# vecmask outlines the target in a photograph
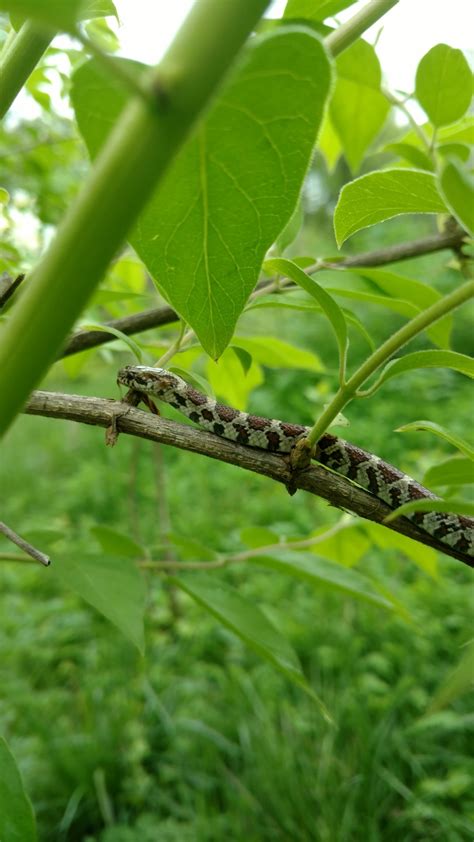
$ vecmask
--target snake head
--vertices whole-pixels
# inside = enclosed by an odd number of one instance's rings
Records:
[[[179,377],[171,372],[164,369],[145,366],[136,366],[130,365],[124,367],[118,372],[117,383],[139,392],[150,393],[158,397],[169,390],[178,391],[186,387],[186,383]]]

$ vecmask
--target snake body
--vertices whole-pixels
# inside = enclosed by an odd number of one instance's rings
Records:
[[[199,391],[175,374],[164,369],[141,366],[126,366],[118,373],[118,383],[145,395],[155,397],[169,404],[201,427],[226,439],[276,453],[290,453],[297,441],[307,436],[310,428],[299,425],[249,414],[220,403]],[[318,441],[314,458],[323,465],[353,481],[393,508],[414,500],[439,498],[410,477],[378,457],[336,436],[326,433]],[[406,515],[413,522],[432,536],[456,550],[474,558],[474,519],[460,515],[440,512],[413,512]]]

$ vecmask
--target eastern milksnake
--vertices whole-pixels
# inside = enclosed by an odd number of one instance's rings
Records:
[[[199,426],[224,438],[252,447],[260,448],[277,453],[289,453],[298,441],[307,435],[310,428],[277,420],[252,415],[219,403],[195,389],[178,376],[164,369],[141,366],[126,366],[118,373],[118,383],[140,393],[157,398],[171,405]],[[396,508],[404,503],[420,499],[437,499],[435,495],[408,476],[376,456],[342,439],[326,433],[318,441],[314,458],[320,463],[354,482],[388,504],[392,508]],[[474,519],[460,515],[436,512],[415,512],[405,515],[414,523],[435,538],[467,556],[474,557]]]

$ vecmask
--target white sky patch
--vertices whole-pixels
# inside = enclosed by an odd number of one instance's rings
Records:
[[[377,50],[387,83],[394,90],[412,91],[417,64],[425,53],[437,43],[446,43],[472,54],[474,18],[474,5],[472,0],[450,0],[449,4],[436,0],[402,0],[364,35],[372,44],[378,37]],[[119,34],[123,55],[150,63],[157,63],[169,45],[193,4],[193,0],[176,0],[172,2],[158,3],[154,0],[115,0],[121,23]],[[340,22],[348,19],[367,4],[368,0],[361,0],[339,15]],[[286,4],[286,0],[275,0],[267,12],[269,16],[280,16]]]

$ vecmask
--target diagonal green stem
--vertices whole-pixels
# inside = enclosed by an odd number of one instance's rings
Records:
[[[30,21],[26,21],[15,36],[9,41],[0,54],[0,119],[5,115],[51,41],[55,33],[47,30]]]
[[[340,388],[331,402],[312,428],[306,439],[313,447],[339,413],[356,395],[358,389],[368,378],[406,344],[432,324],[474,296],[474,280],[466,283],[416,316],[391,336],[361,365],[347,382],[345,386]]]
[[[160,65],[151,72],[149,83],[154,94],[154,107],[139,97],[132,98],[118,120],[97,158],[89,177],[62,223],[48,251],[30,277],[28,287],[4,329],[0,350],[0,435],[6,430],[33,388],[42,377],[62,346],[66,336],[152,192],[163,177],[201,112],[208,103],[239,50],[268,5],[266,0],[197,0]]]
[[[327,49],[333,56],[337,56],[350,46],[361,35],[372,25],[382,17],[394,6],[400,1],[398,0],[369,0],[366,6],[350,19],[336,30],[326,37],[325,42]]]

